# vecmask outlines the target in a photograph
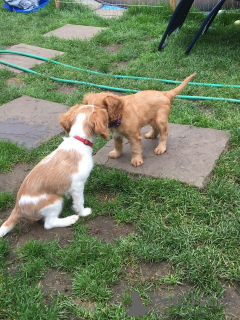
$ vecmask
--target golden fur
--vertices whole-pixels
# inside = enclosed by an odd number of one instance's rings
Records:
[[[114,94],[108,92],[96,93],[89,93],[84,98],[84,104],[93,104],[107,110],[110,122],[115,121],[121,117],[121,125],[115,128],[111,129],[114,139],[114,150],[107,155],[111,158],[117,158],[121,156],[123,147],[123,137],[127,138],[130,143],[132,156],[131,161],[132,165],[136,167],[143,164],[141,140],[142,136],[140,131],[142,127],[148,124],[152,125],[152,130],[144,135],[145,138],[156,138],[160,133],[160,138],[159,143],[154,152],[158,155],[163,153],[166,151],[166,147],[168,135],[168,120],[171,109],[171,101],[187,84],[196,74],[193,74],[185,79],[179,86],[172,90],[163,92],[151,90],[143,91],[133,94],[120,97]]]

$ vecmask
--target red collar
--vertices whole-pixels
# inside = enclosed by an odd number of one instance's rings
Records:
[[[91,148],[93,145],[93,143],[86,139],[82,138],[78,136],[76,136],[72,137],[82,142],[86,145],[90,146]]]

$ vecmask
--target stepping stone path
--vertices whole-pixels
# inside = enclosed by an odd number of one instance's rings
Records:
[[[117,18],[121,16],[122,16],[125,11],[125,9],[114,9],[114,6],[110,6],[104,5],[102,8],[98,9],[95,11],[97,15],[107,18]]]
[[[123,170],[131,173],[151,176],[157,178],[165,178],[176,179],[194,186],[201,188],[205,187],[209,177],[219,157],[226,149],[230,136],[230,132],[211,129],[198,128],[188,125],[169,124],[169,136],[167,146],[167,151],[161,155],[155,155],[154,150],[158,143],[158,139],[142,139],[144,165],[136,168],[132,166],[130,162],[131,158],[130,144],[126,139],[122,156],[117,159],[111,159],[107,156],[110,151],[114,149],[113,140],[110,140],[102,149],[98,151],[94,158],[95,163],[109,167]],[[151,127],[143,127],[142,133],[148,132]]]
[[[67,24],[59,28],[44,34],[45,38],[53,35],[61,38],[68,39],[78,39],[82,40],[89,39],[93,36],[100,31],[104,30],[107,28],[88,26]]]
[[[66,112],[70,107],[56,103],[38,99],[26,96],[22,96],[0,107],[0,140],[16,142],[20,145],[25,145],[26,148],[36,148],[54,136],[64,132],[63,128],[59,125],[59,115]]]
[[[88,5],[91,9],[96,10],[101,8],[102,7],[102,3],[94,0],[75,0],[76,3],[80,3],[84,5]]]
[[[157,144],[157,140],[142,140],[144,165],[137,168],[132,167],[130,163],[131,156],[129,144],[126,140],[122,157],[118,159],[110,159],[106,156],[113,148],[113,140],[109,141],[94,157],[96,163],[104,166],[125,170],[131,173],[147,175],[157,178],[166,177],[179,180],[201,188],[205,186],[210,175],[220,155],[225,152],[230,136],[230,132],[211,129],[206,129],[183,125],[169,124],[170,129],[167,152],[160,156],[156,156],[153,151]],[[54,136],[64,131],[59,124],[59,115],[67,111],[67,106],[26,96],[22,96],[0,107],[0,140],[16,142],[20,145],[24,145],[28,148],[37,147]],[[14,230],[8,236],[11,245],[11,250],[31,239],[42,240],[46,239],[50,240],[58,239],[61,246],[67,245],[73,238],[72,228],[61,228],[45,230],[39,221],[32,226],[21,221],[19,231]],[[113,241],[121,236],[126,236],[131,232],[135,232],[134,226],[124,224],[117,226],[111,218],[103,217],[96,217],[88,222],[89,233],[107,242]],[[50,269],[44,279],[39,283],[44,291],[45,298],[58,292],[71,293],[72,281],[67,275],[60,274]],[[66,39],[89,39],[104,28],[67,25],[43,35],[48,36],[54,35]],[[166,275],[171,271],[167,263],[161,262],[154,265],[140,265],[142,279],[150,279]],[[26,163],[20,167],[21,173],[16,170],[12,173],[7,173],[4,181],[1,173],[1,180],[3,186],[16,192],[25,173],[31,169]],[[8,49],[41,56],[47,58],[52,58],[65,52],[41,48],[23,44],[19,44]],[[237,284],[236,287],[228,286],[225,295],[230,301],[234,299],[235,303],[226,307],[227,314],[236,318],[240,317],[239,288]],[[13,54],[2,54],[0,59],[26,68],[31,68],[35,65],[44,63],[44,61]],[[95,1],[89,0],[78,0],[84,4],[90,5],[97,14],[108,18],[121,16],[125,10],[115,10],[111,7],[105,7]],[[168,300],[170,294],[176,296],[193,289],[188,283],[180,286],[176,286],[170,291],[165,290],[164,285],[154,290],[154,295]],[[117,296],[127,288],[126,281],[122,280],[119,284],[115,285],[113,290]],[[12,263],[10,272],[16,272],[18,265],[14,263],[14,253],[11,252]],[[10,68],[15,74],[23,71],[0,64],[0,68]],[[1,214],[1,224],[9,215],[11,210]],[[134,269],[128,269],[128,278],[135,278]],[[95,307],[93,303],[84,306],[94,313]],[[17,180],[8,184],[12,177],[17,175]],[[144,127],[142,133],[148,132],[149,128]],[[79,306],[84,303],[79,299]],[[75,298],[74,304],[78,303]]]
[[[39,56],[50,59],[56,56],[64,54],[64,52],[62,52],[54,50],[42,48],[30,45],[22,44],[18,44],[8,48],[8,50],[22,52]],[[14,64],[27,69],[31,68],[36,64],[40,65],[44,63],[44,61],[20,55],[8,53],[4,54],[1,54],[0,57],[1,60]],[[7,65],[0,64],[0,68],[8,68],[12,71],[17,74],[23,72],[23,71],[13,68],[5,66]]]
[[[76,0],[76,3],[81,3],[81,4],[89,6],[92,10],[95,10],[95,13],[100,16],[107,18],[117,18],[123,15],[123,14],[126,10],[127,9],[118,6],[107,4],[103,4],[100,2],[93,0]]]
[[[201,188],[205,187],[209,177],[220,155],[226,150],[227,144],[230,138],[230,133],[218,130],[198,128],[191,126],[170,124],[170,132],[168,141],[167,152],[160,156],[154,155],[154,150],[157,144],[156,139],[152,140],[142,139],[144,163],[145,164],[137,168],[133,167],[130,162],[131,155],[129,142],[126,142],[123,154],[119,159],[109,159],[107,155],[113,148],[113,140],[109,141],[104,148],[98,151],[94,158],[95,162],[98,164],[123,170],[136,174],[141,174],[158,178],[165,178],[176,179],[189,184]],[[25,145],[27,148],[36,147],[47,140],[63,131],[59,124],[58,115],[66,111],[68,107],[58,104],[24,96],[8,103],[0,108],[0,139],[16,142],[20,145]],[[44,35],[45,37],[53,35],[66,39],[89,39],[100,31],[104,30],[107,28],[66,24],[65,26],[49,32]],[[20,44],[9,48],[14,51],[20,51],[50,58],[63,53],[58,51],[40,48],[23,44]],[[0,59],[25,67],[30,68],[36,64],[42,64],[43,61],[21,56],[10,54],[4,54]],[[94,9],[101,10],[106,9],[101,9],[96,4]],[[142,132],[146,132],[149,129],[144,128]],[[112,10],[108,5],[106,10]],[[125,10],[113,10],[121,12]],[[17,73],[21,71],[13,69]]]

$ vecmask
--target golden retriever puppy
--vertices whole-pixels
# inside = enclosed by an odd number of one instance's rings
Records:
[[[150,139],[154,139],[160,134],[159,144],[155,149],[155,154],[160,155],[166,151],[166,147],[168,135],[168,120],[171,109],[171,101],[193,78],[196,74],[196,72],[183,81],[179,86],[172,90],[168,91],[162,91],[148,90],[124,96],[118,96],[109,92],[95,93],[89,93],[84,98],[84,104],[93,104],[96,106],[106,109],[109,117],[109,128],[113,135],[114,143],[114,149],[107,155],[111,158],[117,158],[121,156],[123,148],[123,137],[129,140],[131,148],[131,164],[136,167],[143,164],[141,140],[142,136],[140,131],[142,127],[148,124],[152,125],[152,130],[144,135],[145,138]]]

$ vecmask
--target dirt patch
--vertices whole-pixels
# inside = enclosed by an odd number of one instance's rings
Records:
[[[83,307],[88,310],[94,313],[96,311],[96,307],[95,303],[87,301],[84,301],[80,298],[76,298],[71,300],[77,307]]]
[[[172,306],[178,306],[187,307],[187,305],[193,305],[204,308],[209,307],[220,306],[224,307],[226,315],[228,320],[233,320],[240,319],[240,286],[236,284],[234,285],[230,285],[226,290],[223,298],[214,298],[210,296],[205,296],[194,297],[192,293],[194,288],[191,284],[186,281],[184,281],[182,285],[163,287],[165,286],[161,286],[155,290],[151,296],[151,299],[153,303],[151,306],[156,310],[156,312],[162,315],[165,320],[165,314],[166,309]]]
[[[134,226],[130,224],[125,223],[121,223],[117,225],[114,219],[115,218],[109,217],[99,216],[94,218],[90,221],[85,222],[89,228],[89,234],[94,236],[106,242],[111,242],[121,237],[125,237],[129,234],[136,231]]]
[[[72,93],[76,90],[77,90],[77,87],[74,85],[70,84],[67,86],[61,85],[57,86],[56,90],[59,92],[67,94],[71,94]]]
[[[33,164],[25,163],[19,163],[14,167],[13,171],[11,171],[7,173],[0,173],[0,192],[7,191],[12,191],[13,193],[17,193],[23,181],[29,172],[30,172],[34,165]]]
[[[151,41],[151,42],[155,40],[155,38],[151,37],[149,37],[149,36],[145,38],[145,41]]]
[[[58,240],[60,246],[64,246],[69,244],[69,241],[73,240],[73,231],[71,227],[59,228],[53,228],[49,230],[44,229],[43,221],[41,220],[33,223],[27,222],[25,220],[25,225],[20,226],[20,233],[17,240],[16,244],[19,246],[23,245],[26,242],[32,239],[39,240],[47,240],[51,241],[54,240]]]
[[[233,320],[240,319],[240,285],[236,284],[232,284],[234,285],[229,285],[226,290],[224,296],[225,300],[224,301],[226,304],[225,311],[228,318],[226,319],[231,320]]]
[[[105,47],[105,50],[106,48],[109,52],[114,53],[118,53],[123,47],[123,45],[121,44],[117,44],[115,45],[110,45]]]
[[[60,272],[56,271],[58,270],[50,269],[45,276],[39,283],[44,293],[45,298],[50,298],[51,295],[59,295],[57,294],[71,295],[72,293],[72,282],[70,274]]]
[[[140,263],[132,265],[126,269],[124,278],[117,284],[113,286],[113,298],[111,299],[111,303],[119,303],[123,302],[124,292],[132,296],[132,302],[125,306],[127,312],[132,310],[137,313],[131,315],[137,315],[138,312],[143,312],[142,316],[147,313],[150,309],[154,308],[155,312],[161,316],[161,319],[167,319],[165,312],[170,307],[177,301],[183,298],[193,290],[193,286],[186,281],[179,285],[170,285],[162,284],[156,285],[156,281],[166,276],[170,273],[173,273],[173,270],[165,260],[161,262],[151,263]],[[143,306],[139,297],[138,290],[136,289],[141,281],[149,297],[151,302],[147,307]]]
[[[113,297],[110,299],[110,303],[119,304],[122,302],[123,302],[123,293],[127,291],[129,292],[129,286],[126,280],[124,279],[117,284],[113,285],[112,289],[113,293]]]
[[[17,86],[21,86],[25,84],[24,83],[22,79],[18,78],[9,78],[7,81],[7,85]]]
[[[55,228],[48,230],[44,229],[43,221],[42,220],[35,222],[28,221],[23,219],[17,225],[10,233],[6,235],[6,239],[9,241],[11,249],[15,249],[19,246],[21,246],[26,242],[32,239],[39,240],[47,240],[51,241],[54,240],[58,240],[60,246],[64,246],[69,244],[69,241],[73,240],[73,230],[71,227],[61,228]],[[9,216],[12,210],[13,209],[8,210],[0,213],[0,224],[2,224]]]
[[[103,192],[98,194],[98,197],[100,201],[106,202],[111,201],[115,201],[117,197],[117,195],[113,195],[108,192],[109,191],[105,191]]]
[[[120,61],[119,61],[116,66],[116,69],[125,69],[127,66],[128,62]]]
[[[150,295],[152,303],[151,307],[155,309],[157,313],[160,313],[163,317],[166,309],[172,306],[176,305],[181,304],[182,299],[188,295],[193,288],[191,284],[186,281],[185,281],[180,285],[171,286],[161,285],[157,287]]]
[[[173,271],[172,269],[166,261],[161,261],[163,262],[151,263],[140,263],[139,267],[140,271],[140,275],[142,279],[146,280],[150,280],[157,279],[164,277],[170,273],[174,272]]]
[[[207,115],[214,115],[215,114],[214,110],[210,107],[206,106],[202,106],[201,108],[200,106],[200,110]]]
[[[133,264],[126,269],[124,273],[125,273],[125,277],[117,284],[112,287],[113,293],[113,297],[110,301],[113,303],[120,303],[123,299],[123,293],[126,292],[130,293],[130,287],[133,293],[135,287],[137,283],[141,282],[158,280],[173,272],[172,268],[169,265],[165,260],[161,262],[153,263],[147,262],[145,263]],[[165,287],[163,284],[162,288],[164,289]]]

